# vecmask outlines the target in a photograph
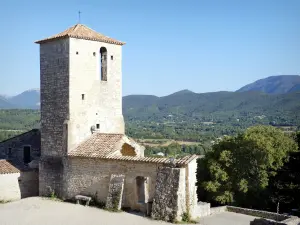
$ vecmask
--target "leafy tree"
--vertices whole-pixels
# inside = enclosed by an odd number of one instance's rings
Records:
[[[298,144],[298,151],[289,153],[289,161],[285,163],[283,167],[277,172],[276,176],[271,179],[270,185],[267,192],[271,198],[271,203],[273,207],[279,202],[280,202],[281,207],[280,207],[282,211],[288,211],[293,208],[300,208],[300,166],[299,168],[300,162],[300,133],[295,135],[295,139]]]
[[[297,150],[297,146],[294,140],[285,134],[280,130],[270,126],[256,126],[248,129],[245,132],[234,137],[228,137],[213,146],[212,151],[208,152],[205,158],[199,161],[198,182],[200,199],[204,199],[221,204],[234,204],[246,207],[253,207],[264,192],[268,185],[271,177],[275,176],[278,169],[281,168],[288,159],[288,153],[293,152]],[[201,173],[205,168],[207,173]]]

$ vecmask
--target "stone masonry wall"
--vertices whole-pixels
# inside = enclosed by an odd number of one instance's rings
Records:
[[[160,165],[158,164],[142,163],[140,162],[112,161],[98,159],[76,158],[69,158],[68,163],[66,160],[64,179],[64,199],[73,198],[76,194],[81,194],[95,197],[96,195],[98,201],[105,203],[107,199],[109,187],[110,178],[112,174],[122,174],[125,176],[124,187],[122,202],[122,207],[129,207],[138,210],[143,210],[145,206],[138,202],[138,190],[136,178],[139,176],[143,177],[147,177],[147,185],[149,192],[147,199],[150,203],[153,199],[156,182],[157,172]]]
[[[41,154],[43,156],[58,156],[60,157],[66,155],[66,149],[63,148],[64,145],[63,140],[63,125],[65,121],[69,119],[69,39],[64,39],[45,43],[40,45],[40,78],[41,100],[41,147],[42,145]]]
[[[19,186],[21,194],[21,198],[25,198],[39,195],[39,174],[38,170],[33,170],[29,171],[21,172],[19,178],[18,177]]]
[[[183,212],[186,204],[185,199],[185,190],[179,190],[181,189],[185,189],[185,169],[165,167],[159,170],[157,177],[155,195],[154,195],[151,218],[167,221],[174,222],[181,219],[181,215]]]
[[[124,122],[122,112],[122,72],[121,68],[122,58],[122,47],[118,45],[86,40],[70,38],[70,110],[69,133],[69,151],[91,135],[91,126],[97,128],[97,124],[99,124],[98,132],[105,133],[124,133]],[[101,81],[100,77],[100,48],[104,46],[107,50],[107,81]]]
[[[0,143],[0,159],[9,159],[13,161],[23,162],[23,158],[24,156],[23,151],[23,147],[26,146],[30,146],[31,148],[31,159],[34,160],[39,158],[41,153],[40,148],[41,144],[40,143],[40,138],[41,138],[39,130],[31,130],[15,137],[11,138]],[[11,155],[7,154],[9,153],[9,148],[11,148]]]
[[[197,180],[196,176],[197,168],[197,159],[194,159],[193,161],[188,164],[186,174],[187,180],[186,184],[188,185],[187,192],[188,196],[187,197],[188,202],[189,212],[192,218],[196,218],[198,215],[198,209],[197,205],[198,201],[197,194],[197,188],[196,184]]]
[[[69,39],[63,39],[45,43],[40,45],[40,77],[41,99],[41,145],[40,178],[40,195],[50,195],[50,188],[54,190],[59,194],[61,190],[63,167],[62,157],[67,154],[66,137],[66,132],[64,123],[69,120]]]

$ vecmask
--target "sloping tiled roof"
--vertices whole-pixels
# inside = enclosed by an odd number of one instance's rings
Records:
[[[170,160],[169,158],[151,157],[143,157],[125,156],[117,156],[111,155],[113,156],[108,156],[103,159],[112,160],[131,161],[143,162],[148,163],[166,164],[170,164]],[[174,164],[177,166],[184,166],[188,164],[193,160],[198,158],[200,156],[196,155],[190,155],[182,158],[176,159],[174,160]]]
[[[4,159],[3,159],[1,160],[0,161],[0,174],[6,174],[15,173],[19,173],[20,171],[19,169],[14,166],[8,161]]]
[[[68,154],[71,156],[93,157],[103,157],[108,155],[117,151],[118,144],[125,135],[121,134],[112,134],[98,133],[94,133],[93,135],[78,146],[72,151]]]
[[[106,160],[132,161],[139,162],[149,163],[164,164],[170,164],[170,158],[145,157],[129,156],[123,156],[116,153],[121,150],[123,144],[128,143],[135,148],[139,148],[140,146],[133,139],[129,138],[125,135],[121,134],[112,134],[98,133],[94,133],[94,134],[74,149],[68,155],[72,157],[95,158],[100,158]],[[196,155],[190,155],[184,157],[180,159],[175,159],[174,162],[176,166],[185,166],[194,159],[199,157]]]
[[[60,33],[44,39],[34,42],[39,44],[47,42],[53,40],[71,37],[72,38],[82,39],[96,41],[102,42],[119,45],[124,45],[125,43],[106,36],[93,30],[86,26],[82,24],[77,24]]]

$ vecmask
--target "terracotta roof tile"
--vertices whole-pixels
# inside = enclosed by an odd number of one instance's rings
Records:
[[[125,135],[121,134],[110,134],[98,133],[94,133],[93,135],[78,146],[74,150],[69,153],[70,156],[74,156],[93,157],[102,157],[115,152],[118,150],[118,144]]]
[[[131,161],[148,163],[163,164],[170,164],[170,158],[145,157],[129,156],[123,156],[114,153],[121,150],[123,144],[126,143],[126,140],[130,140],[130,144],[134,146],[139,145],[132,139],[123,134],[112,134],[98,133],[94,133],[94,134],[74,149],[68,155],[72,157],[95,158],[99,158],[105,160]],[[179,159],[175,159],[175,163],[177,167],[185,166],[194,159],[198,158],[198,155],[190,155]]]
[[[88,40],[103,42],[113,44],[120,45],[124,45],[125,43],[106,36],[93,30],[86,26],[82,24],[77,24],[60,33],[44,39],[34,42],[39,44],[58,39],[66,38],[70,37],[71,38],[83,39]]]
[[[169,158],[165,158],[147,157],[143,157],[125,156],[118,156],[110,155],[112,156],[100,157],[100,158],[108,160],[112,160],[129,161],[135,161],[149,163],[164,164],[168,164],[170,163],[170,159]],[[198,158],[200,156],[196,155],[191,155],[187,156],[183,157],[185,158],[175,159],[174,163],[175,161],[176,166],[180,166],[178,167],[184,166],[188,164],[193,160]]]
[[[14,166],[8,161],[4,159],[2,160],[0,160],[0,174],[7,174],[14,173],[18,173],[21,171]]]

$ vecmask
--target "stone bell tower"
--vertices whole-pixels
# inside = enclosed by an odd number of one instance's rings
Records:
[[[82,24],[77,24],[58,34],[36,42],[40,45],[40,77],[41,99],[41,150],[40,173],[40,195],[48,195],[50,191],[54,191],[59,195],[62,193],[63,175],[65,164],[65,160],[69,152],[95,132],[120,134],[124,134],[124,121],[122,113],[122,47],[125,43],[113,39],[96,32]]]

